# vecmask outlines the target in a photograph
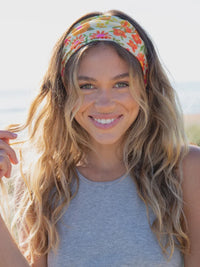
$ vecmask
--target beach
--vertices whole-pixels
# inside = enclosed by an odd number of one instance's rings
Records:
[[[194,124],[199,126],[200,128],[200,114],[185,114],[184,117],[185,125],[187,126],[194,125]]]

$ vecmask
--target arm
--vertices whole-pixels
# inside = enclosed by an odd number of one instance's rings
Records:
[[[0,267],[26,267],[30,266],[23,255],[20,251],[17,245],[13,239],[2,218],[0,214]],[[0,180],[4,176],[9,179],[11,172],[11,164],[17,164],[18,162],[16,154],[14,150],[10,147],[9,142],[10,139],[14,139],[18,136],[8,131],[0,131]],[[47,267],[47,261],[46,256],[42,256],[33,263],[32,267]],[[17,189],[20,190],[20,188]]]
[[[28,262],[26,260],[23,256],[18,248],[17,244],[15,243],[8,230],[0,214],[0,267],[11,267],[15,266],[18,267],[25,267],[29,266]],[[11,163],[16,164],[18,163],[16,155],[14,151],[9,145],[9,139],[14,139],[17,137],[11,133],[7,131],[0,131],[0,180],[4,175],[7,179],[8,178],[10,177],[11,169]]]
[[[3,220],[0,215],[0,267],[11,267],[15,266],[16,267],[30,267],[30,266],[18,248],[17,244],[15,243],[10,234]],[[47,265],[47,261],[46,256],[43,256],[36,260],[32,266],[33,267],[46,267]]]
[[[20,192],[23,192],[24,189],[23,188],[24,184],[22,180],[18,179],[17,181],[16,179],[14,194],[14,198],[16,202],[17,204],[17,202],[20,197]],[[34,259],[34,263],[30,266],[35,267],[47,267],[47,256],[45,255],[42,256]],[[19,241],[22,242],[24,241],[26,237],[23,232],[19,231],[18,232]]]
[[[47,256],[46,255],[41,257],[36,261],[35,261],[33,265],[31,266],[34,267],[47,267]]]
[[[21,253],[16,244],[12,238],[3,220],[0,215],[0,267],[14,267],[12,266],[19,267],[28,267],[29,265],[28,263]]]
[[[183,188],[184,210],[188,225],[188,235],[191,243],[191,247],[190,254],[184,256],[185,267],[199,267],[200,261],[200,147],[191,146],[188,154],[185,158],[183,162]]]

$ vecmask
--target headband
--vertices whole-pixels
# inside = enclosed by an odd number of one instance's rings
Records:
[[[69,59],[77,50],[86,45],[94,41],[112,41],[118,44],[127,50],[137,58],[142,68],[144,76],[144,81],[146,85],[146,82],[148,65],[146,55],[146,48],[144,43],[137,31],[130,22],[127,21],[116,16],[97,15],[97,16],[87,18],[76,24],[69,33],[64,41],[63,54],[61,65],[61,75],[63,78],[64,69],[66,64]]]

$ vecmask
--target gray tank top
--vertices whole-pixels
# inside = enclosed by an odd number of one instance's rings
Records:
[[[144,204],[137,194],[134,182],[130,176],[120,178],[110,182],[94,182],[87,179],[79,173],[80,183],[78,194],[70,203],[69,207],[57,225],[60,238],[59,248],[55,254],[51,251],[48,255],[48,267],[123,267],[127,266],[136,267],[179,267],[184,266],[183,261],[183,257],[179,251],[176,249],[170,262],[164,257],[155,237],[150,228],[147,220],[146,209]]]

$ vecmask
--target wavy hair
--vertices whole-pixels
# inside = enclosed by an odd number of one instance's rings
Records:
[[[39,93],[31,105],[25,125],[12,125],[9,129],[15,132],[28,130],[28,139],[24,144],[31,152],[31,163],[29,168],[26,161],[30,160],[30,155],[23,163],[27,170],[21,169],[21,178],[16,183],[16,211],[13,223],[23,234],[21,245],[24,255],[32,262],[33,258],[48,253],[50,249],[57,249],[59,238],[56,228],[56,224],[69,205],[70,201],[78,191],[78,186],[74,195],[71,191],[71,184],[74,176],[78,180],[76,169],[77,164],[83,160],[86,153],[91,149],[87,132],[77,123],[74,117],[81,103],[81,95],[77,80],[77,73],[80,60],[87,50],[100,44],[95,42],[83,47],[70,58],[65,68],[63,82],[60,73],[63,47],[66,36],[71,29],[78,21],[102,13],[90,13],[76,21],[62,36],[58,41],[54,49],[48,69],[43,79]],[[187,151],[187,142],[185,137],[182,119],[175,93],[162,67],[151,40],[138,23],[125,14],[119,11],[113,10],[105,13],[109,15],[115,15],[127,20],[136,28],[144,42],[147,50],[148,69],[147,86],[144,85],[142,69],[136,58],[120,46],[111,42],[106,41],[103,45],[110,45],[116,50],[119,56],[126,60],[130,67],[131,89],[132,95],[136,96],[136,88],[140,88],[139,97],[135,97],[141,107],[137,118],[125,134],[123,144],[123,157],[127,170],[132,176],[135,182],[139,196],[145,203],[149,222],[152,230],[155,234],[164,254],[171,257],[176,246],[185,254],[189,248],[189,240],[186,233],[187,225],[183,210],[182,189],[182,176],[180,170],[180,164]],[[149,213],[152,209],[155,219],[151,222]],[[33,162],[32,155],[36,155]]]

